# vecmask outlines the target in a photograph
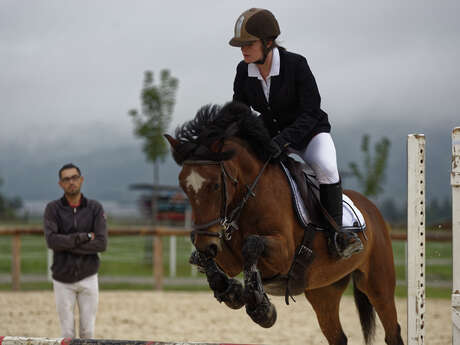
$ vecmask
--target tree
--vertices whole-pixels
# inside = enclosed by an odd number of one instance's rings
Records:
[[[143,150],[146,155],[148,160],[152,162],[154,166],[153,177],[154,184],[157,185],[159,181],[159,160],[164,159],[168,152],[168,146],[163,136],[169,127],[175,103],[176,92],[178,87],[178,79],[174,78],[167,69],[160,70],[160,81],[159,85],[155,85],[153,72],[147,70],[144,75],[144,83],[141,92],[141,108],[140,112],[135,109],[130,110],[129,114],[132,118],[135,126],[134,131],[135,135],[144,139]]]
[[[21,198],[18,197],[8,198],[4,196],[0,192],[0,218],[4,219],[15,218],[16,216],[16,211],[22,208],[23,204]],[[3,181],[1,177],[0,178],[0,188],[3,184]]]
[[[381,204],[379,208],[385,220],[386,220],[393,225],[398,224],[398,225],[403,224],[404,224],[407,218],[405,213],[404,208],[402,208],[396,204],[394,199],[392,198],[386,198]]]
[[[375,144],[375,153],[372,158],[369,147],[370,138],[367,134],[362,137],[361,150],[364,154],[363,171],[360,168],[355,162],[350,162],[349,167],[351,170],[351,175],[356,177],[364,195],[369,196],[376,196],[383,191],[382,185],[385,179],[385,170],[387,165],[390,145],[390,141],[385,137]]]
[[[440,225],[452,222],[452,214],[451,212],[452,208],[450,198],[446,197],[443,202],[439,202],[437,198],[432,198],[427,206],[426,211],[426,224],[430,226]]]

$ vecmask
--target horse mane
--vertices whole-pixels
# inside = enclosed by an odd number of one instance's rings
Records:
[[[177,164],[182,165],[185,160],[207,160],[218,161],[227,160],[233,157],[235,152],[231,150],[227,151],[222,151],[223,141],[231,137],[237,137],[247,144],[257,158],[261,161],[266,161],[274,150],[270,144],[271,138],[261,118],[255,115],[247,105],[234,101],[226,104],[222,107],[217,105],[208,104],[200,108],[193,119],[176,128],[175,132],[175,136],[179,143],[173,150],[173,157]]]

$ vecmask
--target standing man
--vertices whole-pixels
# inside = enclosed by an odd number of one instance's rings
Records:
[[[65,193],[62,198],[48,203],[44,216],[44,229],[48,247],[54,251],[52,268],[51,266],[56,306],[60,321],[62,338],[76,338],[74,314],[75,305],[77,301],[80,315],[79,338],[93,338],[94,334],[96,314],[98,305],[98,278],[99,258],[98,253],[105,251],[107,244],[107,234],[105,214],[99,202],[85,198],[80,190],[84,179],[78,167],[72,164],[66,164],[59,171],[59,184]]]

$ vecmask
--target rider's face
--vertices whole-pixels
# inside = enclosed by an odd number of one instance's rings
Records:
[[[241,47],[242,54],[245,62],[248,63],[253,63],[262,59],[263,57],[262,42],[259,40],[257,40]]]

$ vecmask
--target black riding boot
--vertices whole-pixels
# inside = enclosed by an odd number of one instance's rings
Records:
[[[331,184],[320,184],[320,200],[323,206],[336,223],[341,231],[339,232],[334,232],[330,238],[332,246],[340,257],[347,258],[363,250],[363,245],[360,239],[356,233],[351,231],[348,231],[342,228],[343,205],[342,198],[342,193],[341,182]]]

